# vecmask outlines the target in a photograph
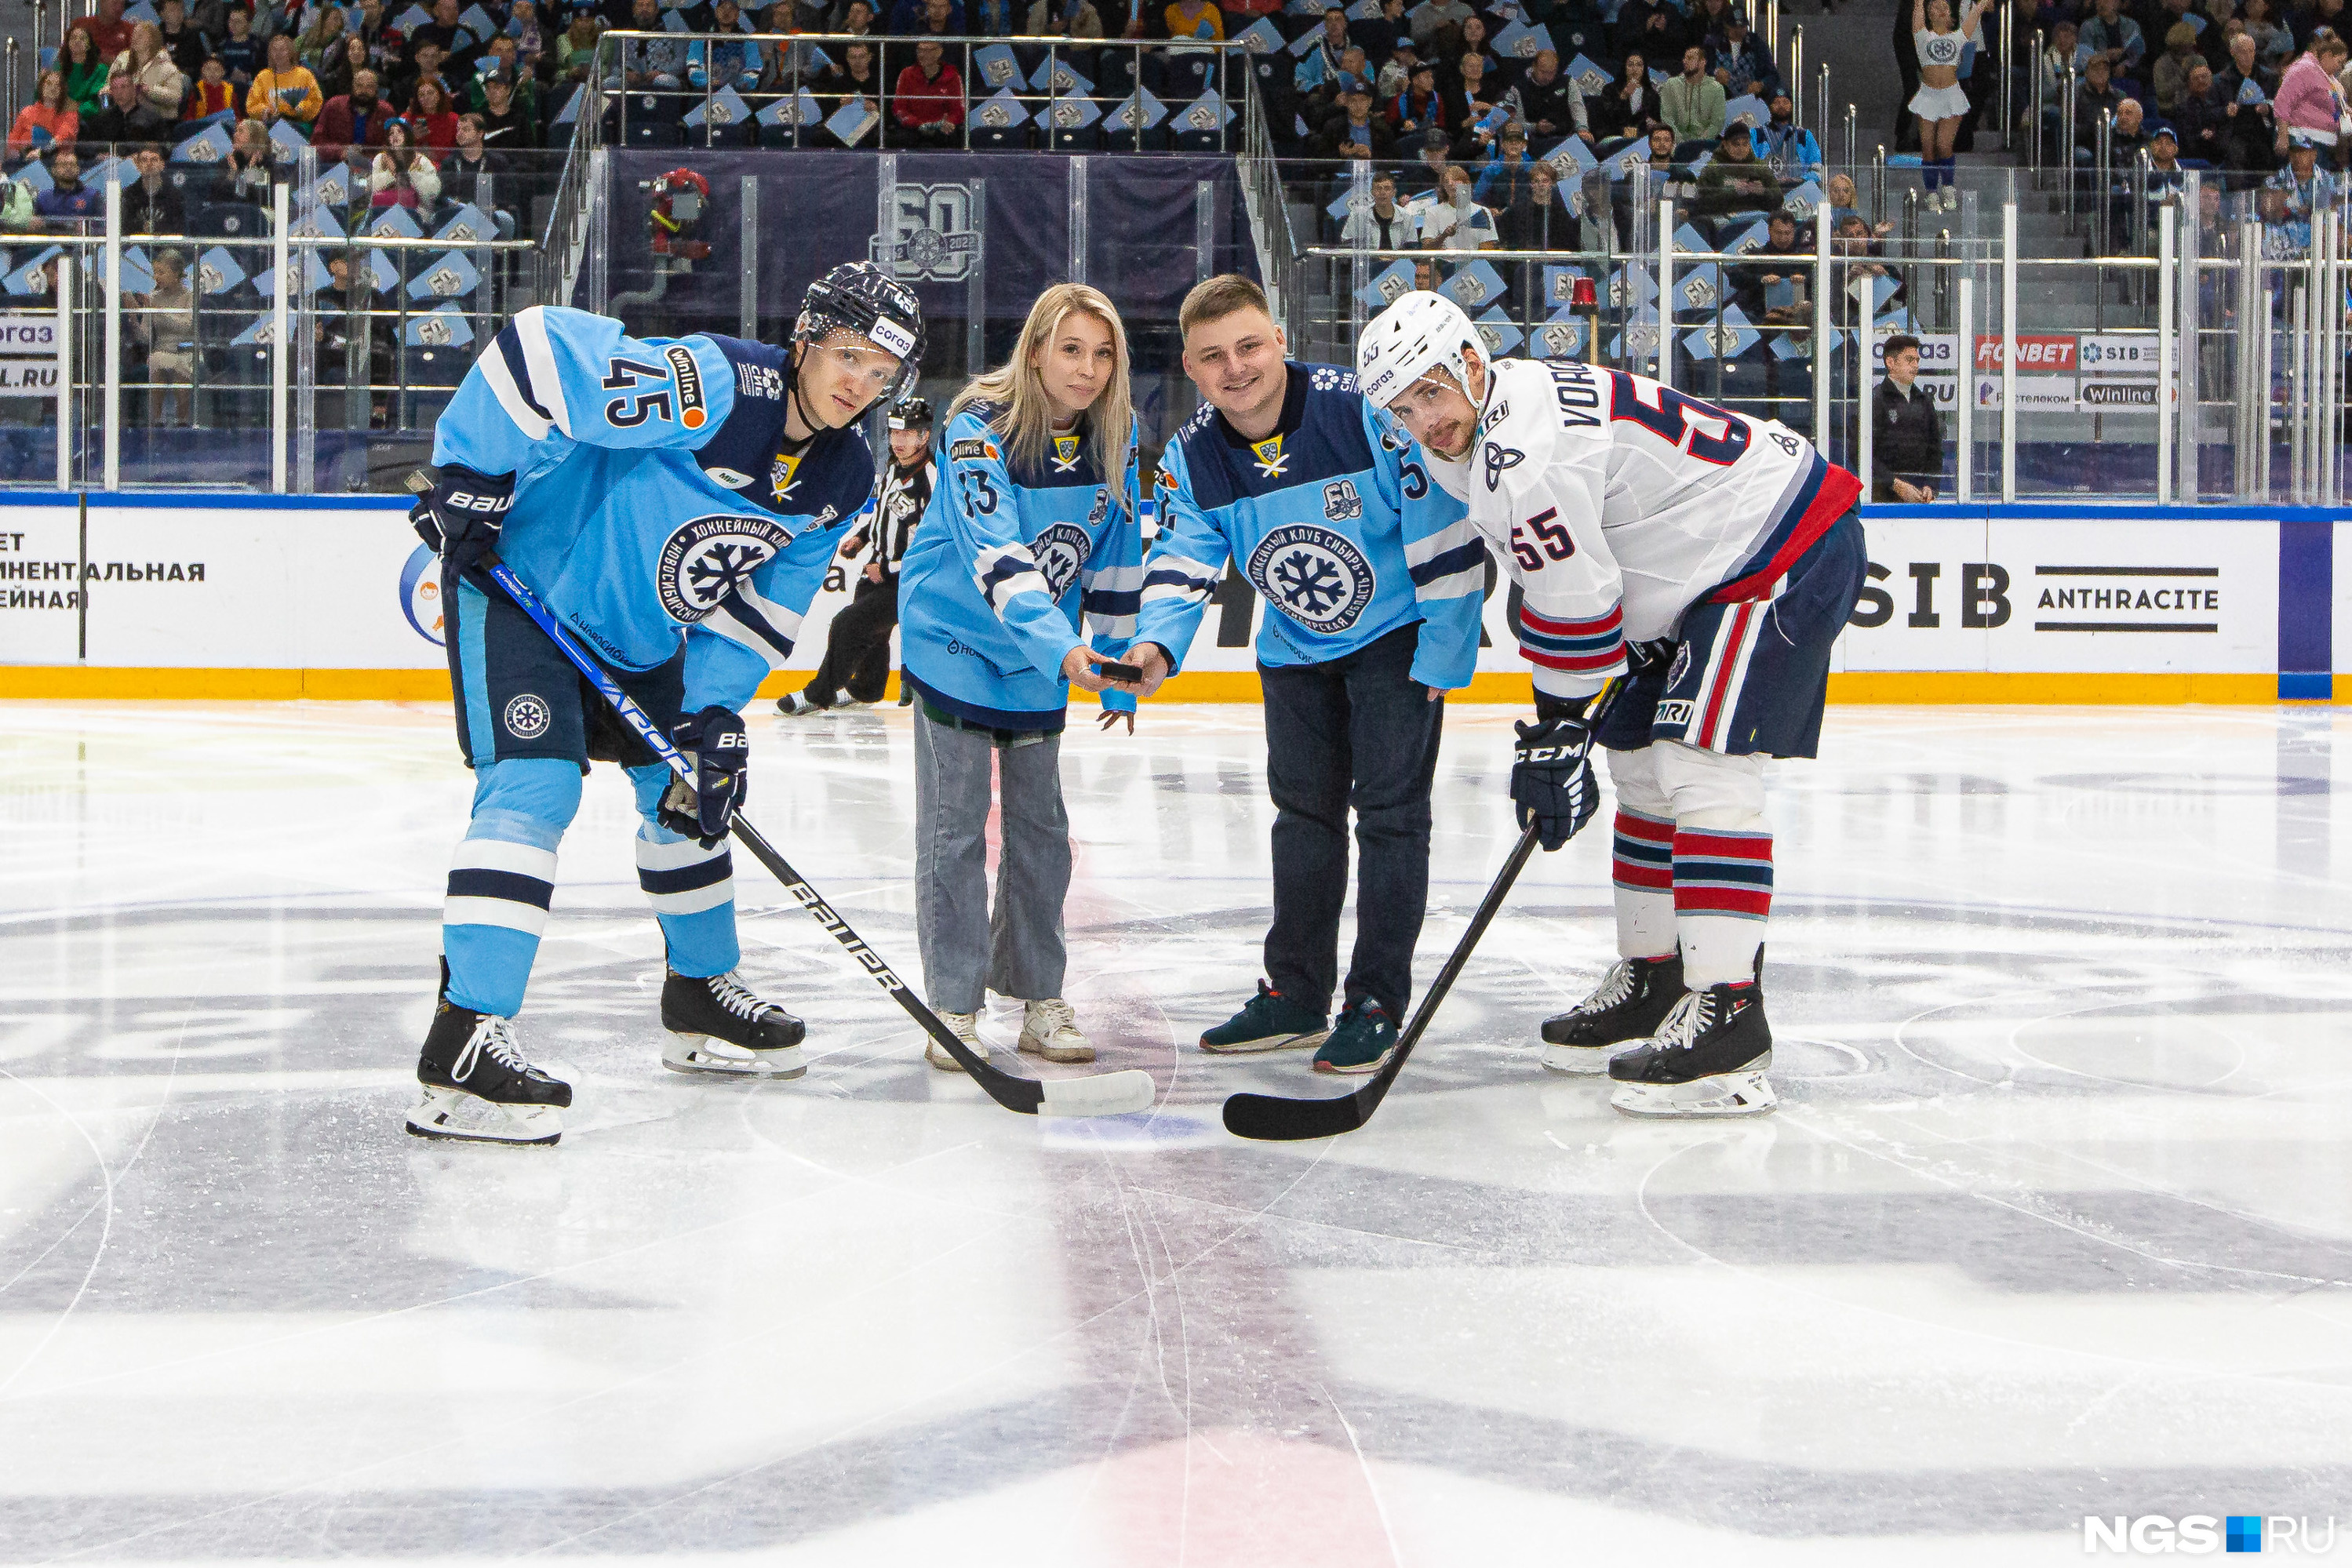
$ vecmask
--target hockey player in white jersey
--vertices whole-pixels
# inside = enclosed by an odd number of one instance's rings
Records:
[[[1547,851],[1563,844],[1596,810],[1590,747],[1604,748],[1618,801],[1613,875],[1620,960],[1580,1006],[1544,1024],[1545,1066],[1567,1073],[1610,1073],[1617,1109],[1642,1115],[1748,1115],[1773,1108],[1760,956],[1772,886],[1772,836],[1764,813],[1765,760],[1816,755],[1831,647],[1856,603],[1865,565],[1856,479],[1786,428],[1691,398],[1648,379],[1584,363],[1488,358],[1469,318],[1442,295],[1405,294],[1367,327],[1358,350],[1360,384],[1427,449],[1437,481],[1457,496],[1525,594],[1518,638],[1535,670],[1537,720],[1519,725],[1511,789],[1522,826],[1534,820]],[[1593,734],[1584,706],[1614,674],[1632,682]]]

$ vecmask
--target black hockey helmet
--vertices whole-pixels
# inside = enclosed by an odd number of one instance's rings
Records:
[[[900,377],[884,396],[893,402],[913,389],[919,372],[926,340],[921,306],[914,291],[871,261],[841,264],[808,287],[793,329],[795,345],[819,342],[833,330],[845,330],[867,338],[878,347],[901,358]]]
[[[902,399],[890,409],[887,417],[887,427],[892,430],[928,429],[935,423],[932,409],[927,399],[916,394]]]

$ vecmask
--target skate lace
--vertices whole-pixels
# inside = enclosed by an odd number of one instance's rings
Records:
[[[452,1081],[466,1082],[485,1052],[492,1061],[520,1077],[530,1071],[530,1064],[517,1048],[508,1019],[489,1014],[481,1019],[451,1068]]]
[[[1713,993],[1709,991],[1689,991],[1677,1000],[1657,1030],[1654,1039],[1660,1046],[1669,1049],[1690,1049],[1716,1021]]]
[[[737,980],[735,971],[709,978],[707,983],[711,996],[724,1009],[747,1021],[756,1021],[763,1012],[776,1009],[775,1005],[763,1001]]]
[[[1613,1008],[1632,998],[1634,988],[1632,961],[1622,959],[1613,964],[1599,986],[1575,1010],[1580,1013],[1598,1013]]]

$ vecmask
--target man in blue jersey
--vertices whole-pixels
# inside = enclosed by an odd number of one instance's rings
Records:
[[[521,311],[469,371],[436,428],[435,470],[411,519],[443,557],[447,645],[461,752],[476,778],[472,819],[447,878],[441,998],[417,1067],[425,1095],[406,1124],[416,1135],[504,1143],[555,1143],[571,1087],[529,1063],[512,1036],[554,886],[557,845],[577,810],[590,758],[621,762],[632,780],[640,814],[635,862],[665,939],[664,1064],[680,1071],[782,1079],[801,1074],[802,1022],[740,983],[727,831],[745,791],[748,749],[740,711],[771,669],[782,666],[847,522],[872,489],[874,460],[855,423],[874,402],[911,385],[923,347],[919,305],[912,292],[867,262],[838,267],[807,290],[789,349],[709,334],[635,340],[614,319],[562,308]],[[544,633],[481,570],[493,549],[689,758],[695,781],[677,780],[630,734]]]
[[[1417,445],[1358,393],[1352,371],[1286,361],[1286,340],[1255,282],[1230,274],[1197,285],[1180,309],[1185,368],[1206,401],[1164,452],[1159,494],[1160,532],[1148,559],[1133,650],[1149,694],[1180,665],[1229,559],[1267,601],[1256,648],[1268,738],[1268,785],[1278,812],[1273,832],[1275,915],[1265,944],[1266,977],[1236,1016],[1200,1037],[1202,1050],[1240,1053],[1314,1047],[1317,1071],[1370,1073],[1391,1055],[1411,991],[1411,960],[1425,907],[1433,786],[1444,691],[1468,685],[1475,662],[1486,562],[1484,546],[1460,502],[1432,483]],[[1334,1025],[1338,930],[1348,885],[1348,815],[1352,805],[1358,850],[1357,937]]]

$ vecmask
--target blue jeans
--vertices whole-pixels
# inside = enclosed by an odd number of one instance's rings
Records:
[[[1412,957],[1424,914],[1431,833],[1431,800],[1444,706],[1410,676],[1419,635],[1416,622],[1326,664],[1276,668],[1260,664],[1268,747],[1267,778],[1277,813],[1272,837],[1276,914],[1264,947],[1267,979],[1286,998],[1328,1012],[1335,988],[1339,929],[1349,882],[1349,811],[1355,811],[1358,929],[1343,994],[1343,1007],[1369,995],[1401,1023],[1412,994]]]

